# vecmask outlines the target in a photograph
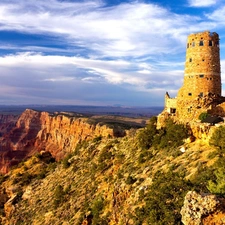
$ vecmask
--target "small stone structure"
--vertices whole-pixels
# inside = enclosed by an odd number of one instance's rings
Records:
[[[206,112],[212,115],[225,116],[225,98],[221,96],[221,79],[220,60],[219,37],[218,33],[206,31],[201,33],[191,34],[187,37],[186,63],[185,61],[184,81],[182,86],[179,90],[176,98],[171,98],[168,92],[165,96],[165,107],[162,113],[158,117],[160,122],[171,116],[175,121],[186,122],[197,120],[199,116],[202,112]],[[160,124],[158,124],[159,128]]]

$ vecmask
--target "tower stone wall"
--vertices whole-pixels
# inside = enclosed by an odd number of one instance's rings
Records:
[[[219,35],[214,32],[212,33],[207,31],[201,33],[193,34],[189,35],[187,41],[186,60],[185,65],[184,78],[184,82],[181,88],[178,93],[178,98],[188,99],[189,100],[204,96],[210,94],[218,96],[221,96],[221,91],[220,60],[219,39]]]
[[[173,119],[182,122],[188,122],[196,120],[202,112],[207,112],[216,115],[225,116],[225,98],[221,96],[221,79],[220,58],[219,37],[218,33],[206,31],[200,33],[190,34],[187,39],[186,48],[186,55],[183,86],[179,90],[176,98],[172,99],[167,92],[165,98],[165,107],[163,112],[159,116],[161,121],[163,121],[163,117],[168,118],[169,114]]]

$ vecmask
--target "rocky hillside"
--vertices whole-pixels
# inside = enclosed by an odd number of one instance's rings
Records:
[[[113,129],[97,127],[96,123],[89,124],[89,128],[95,126],[90,136],[86,136],[85,129],[79,133],[83,138],[73,146],[62,144],[62,150],[66,155],[57,160],[59,149],[54,153],[54,144],[57,137],[62,137],[58,132],[74,136],[69,132],[69,127],[63,131],[62,126],[70,121],[72,125],[79,121],[88,120],[88,118],[73,118],[63,115],[48,115],[40,124],[40,118],[46,117],[46,113],[27,111],[18,121],[16,126],[8,136],[15,134],[21,134],[16,138],[22,143],[32,143],[35,148],[43,150],[34,154],[4,175],[0,176],[0,206],[1,224],[44,224],[48,225],[52,224],[103,225],[130,225],[149,224],[154,225],[183,224],[208,224],[214,224],[209,221],[217,221],[216,224],[223,224],[225,216],[222,205],[223,200],[219,201],[216,196],[207,198],[213,201],[204,201],[204,195],[190,195],[190,189],[200,193],[207,193],[211,192],[222,196],[225,192],[225,185],[223,181],[225,160],[223,144],[215,142],[210,145],[200,139],[190,142],[191,138],[186,138],[186,143],[182,143],[181,138],[187,137],[180,132],[186,133],[185,128],[179,125],[169,124],[165,129],[155,130],[155,124],[150,121],[149,125],[144,129],[126,131],[126,135],[118,137],[109,132]],[[47,133],[51,133],[48,140],[53,144],[45,143],[45,149],[41,143],[42,137],[46,137]],[[28,131],[32,130],[34,135],[17,131],[21,128]],[[16,145],[15,140],[8,144],[18,151],[15,147],[23,145]],[[212,204],[213,210],[203,210]],[[98,128],[108,132],[97,133]],[[30,119],[29,112],[37,116]],[[53,121],[58,121],[53,127]],[[37,124],[40,129],[36,132]],[[32,138],[23,140],[27,136]]]
[[[62,158],[65,154],[73,151],[77,144],[85,140],[89,140],[99,136],[106,137],[119,137],[125,135],[126,126],[142,126],[139,120],[138,122],[131,121],[123,121],[119,123],[111,118],[85,117],[81,114],[71,113],[56,113],[40,112],[28,109],[23,112],[19,118],[13,117],[5,117],[0,122],[0,131],[3,135],[0,139],[0,171],[6,173],[12,165],[14,165],[37,152],[44,151],[48,151],[58,160]],[[10,120],[10,124],[6,123]]]

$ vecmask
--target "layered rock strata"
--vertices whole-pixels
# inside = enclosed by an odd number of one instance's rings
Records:
[[[13,128],[7,133],[2,136],[0,140],[0,172],[6,173],[8,171],[9,167],[34,154],[41,151],[48,151],[58,160],[62,158],[66,153],[74,151],[77,144],[85,140],[88,140],[100,136],[104,137],[111,136],[124,136],[124,132],[116,130],[105,125],[95,124],[96,123],[91,124],[88,122],[88,118],[83,118],[75,117],[69,114],[51,114],[47,112],[40,112],[28,109],[21,114],[21,115]]]

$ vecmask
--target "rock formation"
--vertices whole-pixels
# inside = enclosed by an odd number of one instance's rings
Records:
[[[3,114],[1,115],[0,113],[0,136],[1,136],[5,133],[9,132],[15,124],[19,116],[17,115],[5,115],[7,114],[3,115]]]
[[[186,225],[201,225],[199,224],[206,225],[221,225],[225,224],[225,215],[224,208],[225,204],[224,199],[219,198],[212,194],[198,194],[194,191],[189,191],[186,196],[184,202],[184,204],[181,210],[182,220],[183,224]]]
[[[87,118],[76,117],[69,114],[51,114],[47,112],[40,112],[28,109],[21,114],[21,115],[13,128],[7,133],[2,136],[0,140],[1,141],[0,148],[0,172],[6,173],[10,166],[14,165],[37,152],[44,151],[49,151],[58,160],[62,158],[67,153],[74,151],[77,144],[85,140],[88,140],[100,136],[104,137],[111,136],[123,136],[125,135],[124,131],[116,130],[105,125],[90,123]]]

